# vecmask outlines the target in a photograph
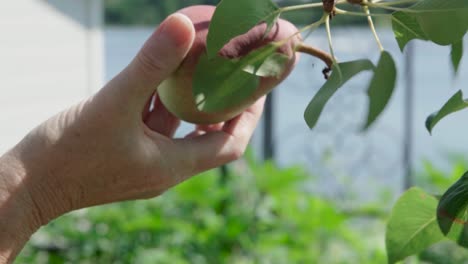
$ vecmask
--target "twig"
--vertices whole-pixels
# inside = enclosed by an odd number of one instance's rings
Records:
[[[320,59],[330,68],[331,68],[333,64],[333,60],[332,56],[328,53],[324,51],[314,47],[308,45],[304,43],[301,43],[295,47],[296,51],[299,52],[311,55]]]

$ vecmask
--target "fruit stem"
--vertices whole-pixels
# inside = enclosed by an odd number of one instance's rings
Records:
[[[374,5],[376,5],[376,7],[388,6],[401,5],[414,3],[418,1],[419,0],[406,0],[394,1],[388,2],[380,0],[376,0],[371,3]]]
[[[326,15],[324,14],[321,19],[313,23],[302,28],[287,38],[283,40],[276,43],[277,46],[279,47],[285,44],[293,38],[299,35],[305,31],[309,30],[313,30],[318,27],[323,23],[325,22],[325,18],[329,15]]]
[[[328,41],[330,51],[333,63],[333,65],[336,65],[336,69],[340,78],[340,80],[342,79],[342,75],[341,70],[339,66],[335,56],[334,57],[334,52],[333,48],[331,32],[330,25],[330,16],[327,15],[325,18],[325,23]]]
[[[328,74],[331,70],[333,63],[333,59],[330,55],[325,52],[315,48],[307,45],[303,42],[300,42],[295,48],[296,51],[308,54],[318,58],[325,62],[327,66],[323,71],[324,75],[327,80]],[[296,36],[299,35],[305,31],[309,30],[313,30],[318,27],[323,23],[324,23],[329,16],[328,14],[323,14],[323,16],[317,21],[313,23],[302,28],[288,38],[276,43],[277,46],[282,46],[291,39]]]
[[[378,4],[365,1],[366,2],[365,5],[366,6],[378,8],[395,11],[400,11],[411,12],[418,13],[416,12],[418,11],[407,8],[404,8],[396,7],[388,5]]]
[[[370,17],[368,16],[375,17],[390,17],[393,15],[391,14],[374,14],[376,13],[368,14],[360,12],[354,12],[341,9],[335,7],[335,13],[337,14],[346,15],[357,16],[361,16]]]
[[[307,4],[297,5],[280,8],[281,12],[285,12],[298,10],[310,8],[322,7],[322,3],[314,3],[310,4]]]
[[[323,14],[323,16],[317,21],[300,29],[298,32],[298,34],[302,33],[308,30],[314,30],[326,21],[327,14]]]
[[[333,64],[334,63],[337,64],[336,57],[335,59],[334,53],[332,41],[331,31],[330,26],[330,22],[329,24],[330,19],[328,15],[326,18],[325,25],[326,23],[326,29],[328,41],[328,42]]]
[[[333,62],[331,55],[324,51],[306,44],[302,42],[296,46],[295,49],[298,52],[305,53],[320,59],[321,60],[327,65],[327,67],[331,69]]]
[[[363,4],[364,4],[362,8],[367,16],[368,21],[369,25],[381,52],[385,51],[384,50],[383,46],[377,33],[371,16],[370,13],[369,7],[367,6],[368,2],[368,0],[363,0]]]

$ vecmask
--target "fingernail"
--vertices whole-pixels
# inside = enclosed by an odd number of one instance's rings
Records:
[[[172,41],[173,45],[180,46],[185,44],[190,38],[193,25],[192,21],[185,15],[180,13],[175,13],[170,16],[164,20],[158,29],[158,38],[163,39],[166,41]]]

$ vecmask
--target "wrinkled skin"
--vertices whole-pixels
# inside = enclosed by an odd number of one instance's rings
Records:
[[[206,39],[210,22],[215,10],[215,6],[193,6],[177,11],[183,13],[191,19],[196,29],[196,37],[193,45],[186,58],[176,72],[158,87],[158,93],[162,102],[167,109],[182,120],[196,124],[213,124],[229,120],[241,113],[261,97],[270,91],[286,78],[292,70],[297,61],[297,57],[293,47],[301,40],[299,35],[292,38],[288,43],[281,47],[278,51],[286,55],[290,58],[285,71],[280,78],[271,77],[261,78],[259,86],[253,94],[244,101],[219,112],[213,113],[202,112],[197,109],[194,100],[192,90],[192,80],[199,57],[206,51]],[[284,20],[279,20],[266,38],[263,38],[266,28],[266,24],[261,24],[255,27],[245,34],[237,37],[232,40],[219,52],[219,56],[230,58],[236,58],[241,57],[247,54],[251,51],[273,41],[286,39],[298,31],[294,25]]]
[[[41,124],[33,130],[20,142],[5,154],[0,156],[0,263],[11,263],[32,234],[41,226],[63,214],[80,208],[120,201],[151,198],[203,171],[211,169],[239,158],[243,153],[261,116],[263,105],[263,98],[235,118],[218,127],[198,127],[186,138],[173,138],[180,121],[167,111],[157,100],[151,111],[148,103],[156,87],[176,70],[186,56],[195,37],[195,30],[191,21],[183,14],[174,14],[167,18],[149,38],[130,64],[94,95],[62,111]],[[26,120],[15,120],[20,123]]]

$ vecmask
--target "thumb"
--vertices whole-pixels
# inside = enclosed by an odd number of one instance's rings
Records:
[[[148,100],[160,83],[170,76],[177,68],[187,54],[193,43],[195,36],[194,26],[189,18],[182,14],[177,13],[168,17],[149,38],[136,56],[124,72],[125,86],[121,95],[126,96],[127,100],[133,98],[138,101],[134,102],[141,106]]]

